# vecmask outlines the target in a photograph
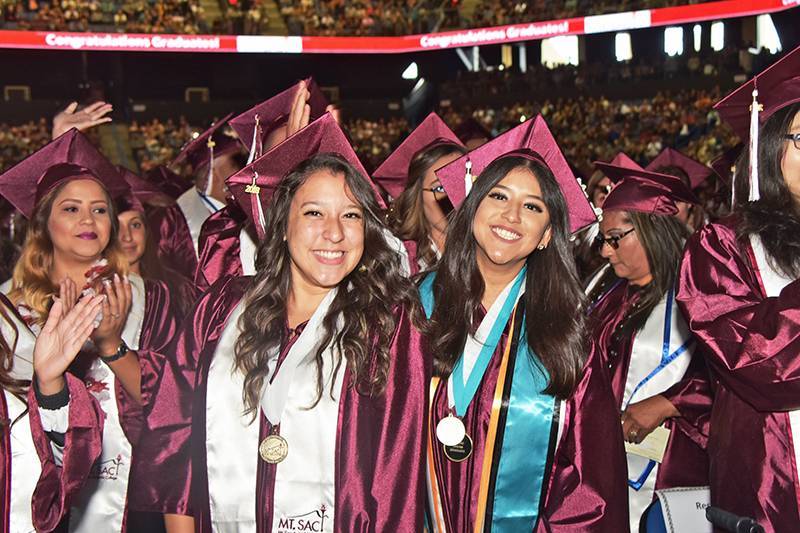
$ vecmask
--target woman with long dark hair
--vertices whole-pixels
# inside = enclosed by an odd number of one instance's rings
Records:
[[[138,350],[164,348],[174,335],[177,326],[171,308],[169,291],[159,283],[147,283],[129,271],[129,264],[118,243],[118,222],[114,201],[128,192],[128,186],[115,167],[79,132],[72,129],[0,176],[0,192],[30,220],[20,259],[15,267],[12,289],[8,296],[36,336],[43,330],[55,297],[68,309],[84,294],[104,294],[107,298],[103,305],[102,318],[85,348],[70,366],[70,372],[85,382],[105,414],[102,454],[87,482],[73,502],[69,531],[124,531],[135,522],[127,515],[131,458],[141,428],[141,406],[150,400],[149,390],[156,380],[164,361],[139,357]]]
[[[437,270],[425,277],[419,289],[430,320],[429,349],[434,361],[428,449],[429,528],[435,532],[498,531],[622,531],[627,525],[623,447],[617,414],[605,374],[590,350],[584,325],[584,299],[569,245],[570,234],[596,220],[594,212],[541,116],[521,125],[437,172],[457,210],[449,226],[447,244]]]
[[[256,277],[223,278],[202,297],[176,342],[178,359],[148,418],[149,441],[141,444],[158,459],[142,465],[144,474],[164,480],[154,500],[181,504],[199,531],[422,531],[424,509],[424,434],[429,373],[421,353],[420,336],[413,324],[424,322],[414,286],[401,271],[399,255],[385,242],[376,186],[370,183],[347,140],[330,115],[325,115],[230,178],[227,184],[260,230]]]
[[[435,171],[466,153],[466,149],[455,135],[435,113],[431,113],[375,171],[373,177],[394,199],[389,219],[389,224],[395,235],[404,242],[409,252],[409,261],[412,273],[429,269],[438,261],[444,246],[448,218],[453,208],[436,175]]]
[[[621,413],[623,438],[632,444],[627,453],[627,473],[631,531],[638,532],[640,519],[658,489],[689,486],[706,486],[708,481],[708,463],[705,451],[708,435],[708,417],[712,400],[707,372],[701,354],[695,355],[695,343],[674,300],[676,282],[684,245],[690,230],[679,217],[679,203],[692,204],[697,201],[689,188],[679,178],[645,171],[639,167],[619,166],[597,163],[598,167],[616,183],[605,201],[598,239],[600,253],[610,266],[606,280],[601,280],[590,294],[590,324],[599,356],[609,373],[617,407]],[[653,460],[639,445],[649,436],[648,443],[660,439],[666,440],[666,449],[660,461]]]
[[[38,338],[33,335],[6,298],[0,295],[0,484],[3,488],[0,509],[0,533],[12,533],[26,531],[54,531],[68,512],[72,500],[81,489],[101,451],[102,412],[82,382],[65,371],[90,335],[103,302],[103,296],[84,297],[67,314],[61,302],[55,302]]]
[[[708,445],[712,504],[739,515],[752,516],[769,531],[793,531],[800,522],[798,457],[800,431],[800,303],[800,80],[800,47],[726,97],[715,106],[747,146],[736,165],[735,182],[736,200],[732,216],[702,228],[690,239],[682,265],[677,299],[691,329],[704,348],[712,375],[715,397],[711,418],[711,434]]]

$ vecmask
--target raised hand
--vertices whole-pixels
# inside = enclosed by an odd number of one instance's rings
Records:
[[[55,115],[53,121],[52,138],[58,137],[72,128],[76,128],[81,131],[112,121],[111,117],[106,116],[113,110],[112,104],[100,101],[92,104],[77,112],[78,102],[72,102],[62,111]]]
[[[43,328],[36,341],[33,354],[35,375],[40,392],[45,395],[56,394],[64,388],[64,373],[75,358],[93,330],[96,317],[100,310],[104,300],[104,296],[83,297],[69,312],[65,312],[63,303],[59,300],[54,303]]]
[[[286,129],[287,139],[309,124],[310,120],[310,106],[307,102],[310,97],[310,93],[306,85],[305,81],[299,81],[298,87],[288,119]]]
[[[115,273],[113,281],[107,280],[103,281],[104,293],[107,297],[102,306],[103,318],[99,325],[95,330],[92,336],[101,356],[109,356],[115,353],[122,340],[122,332],[130,310],[132,301],[132,291],[130,282],[128,278],[121,278]]]

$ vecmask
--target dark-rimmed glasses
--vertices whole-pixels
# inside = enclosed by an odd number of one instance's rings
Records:
[[[786,140],[790,140],[794,142],[793,143],[796,149],[800,150],[800,131],[799,133],[789,134],[785,134],[784,137]]]
[[[441,184],[434,187],[426,188],[423,187],[422,191],[426,191],[431,192],[435,194],[443,194],[446,192],[443,186]]]
[[[619,247],[619,241],[631,233],[635,231],[635,228],[631,228],[619,235],[610,236],[606,238],[601,234],[597,235],[595,239],[595,244],[599,250],[604,244],[608,244],[612,249],[617,250]]]

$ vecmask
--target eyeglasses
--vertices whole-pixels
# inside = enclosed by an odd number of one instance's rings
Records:
[[[785,134],[784,137],[786,140],[790,140],[794,142],[793,143],[796,149],[800,150],[800,133],[796,133],[792,134]]]
[[[605,238],[600,233],[595,239],[595,244],[599,250],[604,244],[608,244],[612,249],[617,250],[619,247],[619,241],[631,233],[635,231],[635,228],[631,228],[620,235],[616,235]]]
[[[445,190],[443,186],[441,184],[434,187],[426,188],[424,188],[421,190],[431,192],[437,195],[440,194],[445,194]]]

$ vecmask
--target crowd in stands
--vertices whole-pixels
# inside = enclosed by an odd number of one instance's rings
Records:
[[[609,13],[666,7],[678,5],[703,3],[703,0],[624,0],[620,1],[570,0],[561,1],[539,0],[480,0],[472,17],[462,22],[468,27],[480,27],[522,23],[532,21],[562,19],[585,15],[596,15]]]
[[[440,114],[454,129],[467,117],[473,118],[495,135],[540,112],[544,115],[570,162],[586,175],[591,174],[591,163],[596,160],[609,160],[619,151],[624,151],[644,164],[667,146],[675,147],[706,163],[736,142],[729,128],[721,123],[717,113],[710,108],[720,97],[719,91],[687,90],[673,93],[660,93],[656,97],[635,101],[611,101],[604,97],[583,97],[567,100],[560,99],[522,102],[505,106],[477,106],[439,109]],[[129,124],[129,137],[134,156],[142,171],[170,162],[198,128],[190,126],[185,119],[171,120]],[[372,170],[397,146],[409,129],[408,121],[400,117],[373,120],[352,117],[344,124],[367,170]],[[46,143],[50,134],[47,122],[43,119],[18,126],[0,125],[0,168],[6,168]]]
[[[95,31],[114,31],[134,33],[155,33],[196,34],[209,33],[210,28],[206,22],[202,6],[198,0],[0,0],[0,7],[2,11],[0,18],[0,28],[30,30]]]
[[[8,168],[29,154],[37,150],[49,142],[51,133],[47,118],[43,118],[37,121],[32,121],[19,125],[11,125],[4,123],[0,123],[0,169]]]
[[[143,172],[160,165],[165,165],[172,161],[180,151],[181,147],[187,143],[199,129],[191,127],[183,116],[176,122],[169,118],[163,122],[156,119],[141,123],[134,121],[129,125],[129,140],[133,155]]]
[[[466,13],[458,0],[242,0],[236,1],[220,0],[221,16],[213,21],[207,18],[199,0],[0,0],[0,28],[42,30],[87,31],[113,31],[191,34],[204,33],[243,34],[259,34],[267,31],[269,19],[265,6],[267,2],[276,2],[290,35],[402,35],[462,28],[481,27],[668,6],[700,2],[700,0],[625,0],[621,2],[578,0],[480,0],[473,13]]]

